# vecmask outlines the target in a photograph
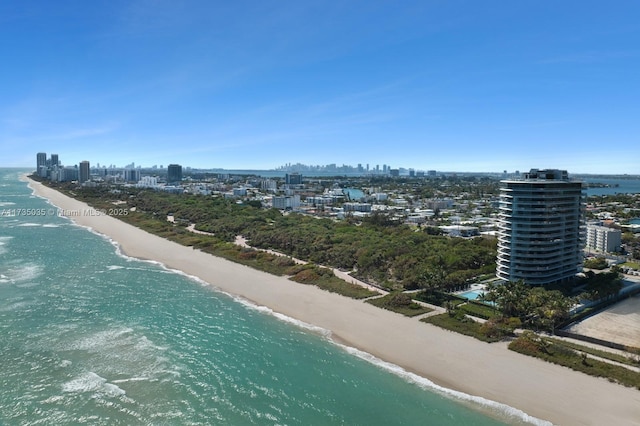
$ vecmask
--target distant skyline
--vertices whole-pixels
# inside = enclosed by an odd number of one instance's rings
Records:
[[[0,104],[0,167],[34,167],[36,152],[59,153],[64,165],[86,161],[123,165],[133,162],[146,166],[175,163],[198,168],[272,169],[286,163],[355,165],[368,163],[426,170],[470,172],[526,171],[532,168],[559,168],[574,174],[640,174],[640,50],[639,3],[631,1],[603,2],[467,1],[235,1],[146,1],[8,1],[0,3],[0,40],[2,94]]]

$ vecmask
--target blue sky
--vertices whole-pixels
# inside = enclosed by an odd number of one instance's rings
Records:
[[[508,171],[559,167],[573,173],[640,173],[640,3],[633,1],[392,1],[268,1],[113,0],[105,1],[6,1],[0,2],[0,166],[35,166],[35,152],[57,153],[66,165],[86,159],[93,163],[124,165],[132,162],[145,166],[176,163],[194,167],[251,168],[269,169],[286,163],[327,164],[375,164],[447,171]]]

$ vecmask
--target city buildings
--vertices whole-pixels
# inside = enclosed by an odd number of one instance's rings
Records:
[[[521,280],[530,285],[542,285],[566,281],[581,271],[583,255],[582,250],[584,242],[584,209],[583,205],[584,195],[582,182],[569,179],[567,171],[561,170],[544,170],[532,169],[529,173],[525,173],[523,179],[505,180],[500,182],[498,255],[496,276],[507,281]]]
[[[300,207],[300,195],[294,195],[292,196],[274,196],[272,199],[272,207],[277,209],[284,210],[294,210]]]
[[[183,177],[182,170],[182,166],[177,164],[169,164],[167,170],[167,182],[170,183],[176,183],[181,182]]]
[[[288,185],[301,185],[302,183],[302,175],[298,173],[287,173],[285,176],[285,184]]]
[[[586,247],[591,250],[602,252],[616,252],[620,250],[622,240],[621,237],[622,234],[620,230],[603,226],[592,224],[587,225],[586,240]]]

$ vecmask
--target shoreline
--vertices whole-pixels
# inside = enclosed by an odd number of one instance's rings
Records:
[[[462,403],[473,401],[473,396],[503,404],[509,407],[489,407],[489,411],[507,411],[510,406],[530,416],[557,424],[575,424],[640,425],[640,392],[533,358],[509,351],[504,343],[487,344],[362,302],[298,283],[222,259],[149,233],[110,216],[78,216],[69,218],[76,224],[87,227],[117,243],[123,254],[134,258],[158,262],[166,267],[197,278],[221,291],[295,320],[331,332],[330,338],[335,344],[367,354],[382,362],[392,364],[431,382],[444,393],[463,393],[470,398],[452,396]],[[81,210],[90,208],[85,204],[25,177],[35,194],[64,210]]]

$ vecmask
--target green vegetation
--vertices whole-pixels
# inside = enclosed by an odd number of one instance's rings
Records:
[[[640,367],[640,349],[628,347],[626,350],[630,353],[628,355],[624,355],[604,350],[601,350],[564,340],[548,337],[546,339],[557,345],[561,345],[574,350],[596,356],[605,359],[623,364],[626,364],[632,366]]]
[[[447,293],[440,291],[421,291],[414,294],[413,298],[420,301],[434,305],[444,307],[455,306],[468,302],[465,298],[458,297],[458,296]]]
[[[585,292],[581,295],[589,300],[598,301],[602,301],[615,300],[617,297],[622,287],[622,283],[618,267],[614,267],[610,272],[596,274],[592,271],[587,271],[585,279],[578,284],[585,286]]]
[[[432,316],[421,319],[421,321],[432,324],[445,329],[473,337],[479,340],[490,343],[499,341],[512,334],[518,323],[501,322],[496,319],[483,324],[466,317],[463,311],[458,311]]]
[[[362,299],[374,296],[380,293],[375,292],[354,284],[348,283],[336,277],[330,269],[310,264],[305,265],[299,265],[291,270],[296,273],[289,279],[304,284],[312,284],[322,289],[356,299]]]
[[[559,341],[537,336],[531,332],[526,332],[509,344],[509,349],[527,355],[536,357],[546,361],[565,366],[578,371],[597,377],[603,377],[626,386],[640,389],[640,373],[631,370],[627,368],[591,358],[588,357],[586,352],[577,351],[573,348]]]
[[[607,268],[608,264],[605,258],[603,257],[594,257],[596,258],[586,259],[584,262],[584,268],[602,270]]]
[[[636,262],[626,262],[621,265],[620,266],[633,269],[636,270],[640,270],[640,263]]]
[[[574,303],[573,299],[565,296],[558,290],[546,290],[541,287],[531,287],[520,281],[503,284],[488,284],[482,300],[495,303],[504,318],[515,317],[522,321],[523,326],[539,330],[547,330],[552,331],[560,324],[568,319],[570,309]]]
[[[492,318],[496,318],[500,316],[500,312],[496,309],[490,306],[474,302],[469,302],[460,304],[456,307],[469,315],[487,320]]]
[[[398,224],[384,215],[377,215],[359,222],[348,220],[339,222],[292,213],[283,216],[277,209],[261,209],[254,203],[239,203],[224,198],[189,194],[173,194],[157,191],[122,187],[116,190],[99,187],[74,189],[74,196],[98,208],[108,208],[118,201],[121,207],[129,209],[131,214],[120,218],[155,233],[168,232],[170,227],[180,228],[189,223],[196,223],[196,229],[213,233],[218,241],[232,242],[238,234],[245,236],[254,247],[274,250],[314,263],[351,271],[360,279],[378,284],[392,290],[424,288],[428,291],[451,291],[464,288],[474,277],[492,273],[495,269],[496,241],[484,238],[468,239],[450,238]],[[179,238],[189,244],[198,244],[200,236],[194,236],[192,241],[185,236]],[[168,215],[174,216],[176,224],[165,222]]]
[[[427,313],[432,311],[432,309],[422,306],[417,303],[413,302],[409,295],[399,292],[392,292],[385,296],[373,299],[367,300],[367,303],[411,317]]]

